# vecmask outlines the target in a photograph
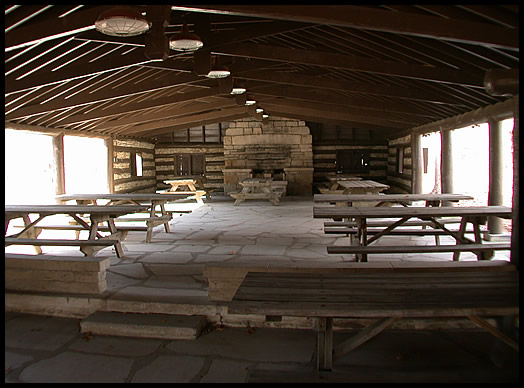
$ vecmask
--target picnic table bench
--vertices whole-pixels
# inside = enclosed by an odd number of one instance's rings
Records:
[[[106,246],[114,246],[118,257],[123,257],[123,250],[121,245],[122,233],[114,223],[116,217],[145,210],[147,206],[127,205],[116,206],[74,205],[5,205],[5,246],[14,245],[34,245],[38,254],[42,253],[40,246],[79,246],[82,253],[87,256],[91,256]],[[39,232],[36,227],[44,218],[55,215],[69,215],[85,230],[89,230],[89,236],[87,240],[76,239],[72,240],[64,239],[37,239]],[[22,218],[24,222],[24,227],[22,231],[11,235],[7,235],[9,224],[14,218]],[[108,236],[99,235],[99,225],[98,224],[106,221],[108,230],[112,233]],[[29,216],[31,214],[38,214],[38,218],[32,222]],[[81,216],[88,215],[87,221]]]
[[[273,205],[278,205],[282,192],[275,190],[272,184],[273,182],[271,178],[251,178],[239,182],[243,189],[239,192],[232,192],[228,194],[235,199],[234,206],[237,206],[244,201],[248,199],[264,199],[269,201]]]
[[[313,218],[351,218],[356,220],[356,235],[357,245],[338,247],[328,247],[328,253],[346,253],[355,254],[357,260],[367,261],[367,253],[399,253],[399,246],[391,246],[372,247],[368,245],[384,235],[390,234],[396,228],[413,218],[431,222],[434,228],[438,229],[455,238],[457,245],[418,246],[405,253],[421,253],[442,252],[446,249],[453,254],[453,260],[458,261],[461,252],[471,251],[475,253],[480,260],[492,257],[493,250],[500,249],[510,249],[510,244],[488,244],[494,249],[478,248],[482,242],[480,231],[480,226],[486,223],[488,215],[506,218],[511,218],[512,212],[511,207],[497,206],[455,207],[361,207],[363,208],[319,206],[313,208]],[[368,238],[368,227],[367,222],[369,218],[373,219],[380,218],[389,220],[390,225]],[[440,219],[446,217],[461,218],[459,230],[455,232],[448,229]],[[474,241],[465,237],[467,223],[473,224]],[[407,250],[409,248],[404,246],[403,249]]]
[[[331,370],[334,361],[380,333],[402,318],[436,318],[467,317],[518,351],[518,342],[486,321],[482,316],[516,316],[519,311],[519,278],[517,268],[509,262],[496,260],[477,262],[405,262],[347,263],[343,265],[331,265],[289,266],[277,263],[261,266],[221,263],[206,265],[203,272],[209,283],[208,294],[210,299],[226,305],[228,314],[259,314],[273,317],[280,316],[307,317],[315,319],[314,328],[317,332],[317,369],[322,370]],[[333,318],[368,318],[377,320],[346,341],[333,347]]]
[[[145,221],[146,225],[145,229],[140,226],[123,228],[129,231],[146,231],[146,243],[151,243],[153,228],[163,224],[166,233],[170,233],[169,221],[170,222],[173,214],[179,211],[166,211],[165,206],[167,202],[177,200],[181,193],[169,193],[165,194],[149,193],[130,193],[110,194],[106,193],[100,194],[80,194],[58,195],[56,198],[65,203],[65,202],[74,200],[79,205],[88,205],[90,204],[97,205],[100,200],[107,200],[106,206],[124,205],[131,204],[143,206],[145,204],[149,210],[149,215],[140,217],[135,216],[131,217],[119,217],[115,220],[120,222]]]

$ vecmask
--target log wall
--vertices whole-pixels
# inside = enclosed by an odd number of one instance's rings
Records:
[[[156,185],[158,189],[166,187],[162,182],[165,180],[180,178],[175,175],[175,163],[174,154],[205,154],[204,164],[205,162],[204,188],[208,190],[223,191],[223,170],[225,165],[224,158],[224,149],[222,144],[202,145],[176,145],[171,146],[161,145],[157,145],[154,157],[156,176]]]
[[[120,139],[113,139],[113,189],[114,193],[128,193],[132,192],[137,193],[154,193],[156,190],[156,178],[155,161],[154,157],[155,153],[155,143],[140,140]],[[141,153],[143,162],[143,176],[133,176],[131,168],[131,157],[132,153]]]
[[[412,147],[411,134],[388,141],[387,173],[387,183],[390,187],[387,193],[411,193],[412,191],[413,168],[412,157]],[[398,171],[399,162],[398,158],[399,154],[398,149],[402,149],[402,172]]]

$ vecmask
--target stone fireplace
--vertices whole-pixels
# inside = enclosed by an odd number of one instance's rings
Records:
[[[224,154],[225,158],[224,181],[224,192],[239,191],[238,181],[252,177],[270,177],[276,180],[288,180],[287,195],[312,195],[313,170],[312,137],[309,130],[304,121],[277,117],[270,117],[269,121],[265,124],[252,118],[238,120],[230,123],[224,137]]]

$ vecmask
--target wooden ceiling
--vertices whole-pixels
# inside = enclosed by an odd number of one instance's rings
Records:
[[[484,88],[484,74],[491,69],[519,69],[519,5],[311,5],[307,6],[273,5],[134,6],[153,22],[152,29],[144,35],[125,38],[107,36],[93,29],[99,14],[111,6],[39,5],[5,5],[5,117],[8,122],[93,133],[155,139],[174,130],[255,116],[254,107],[244,106],[246,95],[231,96],[232,83],[242,82],[259,107],[271,115],[350,127],[371,129],[387,138],[415,127],[474,110],[507,99],[489,95]],[[179,53],[166,48],[168,38],[180,30],[185,17],[191,31],[202,37],[205,46],[194,53]],[[216,56],[233,74],[222,80],[210,79],[205,76]]]

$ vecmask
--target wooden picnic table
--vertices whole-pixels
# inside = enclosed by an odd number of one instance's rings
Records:
[[[319,203],[325,202],[332,203],[344,203],[351,207],[353,202],[374,202],[376,207],[386,206],[389,204],[399,204],[406,207],[414,201],[425,201],[425,206],[441,206],[445,202],[457,202],[461,200],[471,200],[475,198],[467,195],[450,193],[444,193],[440,194],[314,194],[314,202]]]
[[[481,252],[482,239],[480,233],[480,226],[486,223],[488,215],[510,219],[512,215],[512,207],[498,206],[452,207],[349,207],[316,206],[312,209],[314,218],[350,218],[355,219],[357,231],[356,241],[358,246],[354,249],[342,247],[328,247],[328,253],[336,253],[355,252],[358,261],[367,261],[368,252],[377,253],[412,253],[453,251],[453,261],[458,260],[461,251],[469,250],[475,253],[479,259],[487,259],[493,251]],[[417,218],[431,222],[433,228],[441,230],[446,234],[455,238],[457,246],[418,246],[415,248],[402,246],[392,247],[377,246],[366,249],[368,245],[405,223],[412,218]],[[373,218],[389,219],[392,223],[368,239],[367,226],[367,220]],[[440,219],[443,217],[457,217],[461,219],[458,232],[450,231]],[[473,225],[475,241],[470,240],[464,236],[468,222]],[[506,249],[507,245],[501,244],[500,249]],[[487,244],[488,247],[498,248],[494,245]]]
[[[390,188],[390,186],[377,182],[370,180],[339,180],[338,183],[343,189],[343,194],[377,194],[381,192]]]
[[[203,203],[201,197],[206,194],[206,190],[197,189],[197,185],[203,188],[203,184],[200,178],[185,178],[184,179],[166,180],[162,181],[166,184],[168,184],[171,186],[168,191],[161,193],[163,194],[167,194],[176,192],[180,193],[182,192],[186,194],[194,194],[196,199],[198,203]],[[183,191],[179,191],[179,189],[184,189],[185,186],[187,189]]]
[[[329,176],[328,178],[330,181],[329,191],[331,191],[340,190],[341,188],[339,184],[339,182],[344,181],[360,181],[364,178],[356,176],[350,176],[338,175],[336,176]]]
[[[88,205],[5,205],[5,245],[32,245],[37,248],[37,252],[41,254],[40,246],[46,245],[53,246],[80,246],[80,250],[87,256],[91,256],[106,246],[113,245],[118,257],[124,256],[121,244],[122,234],[115,225],[114,219],[125,214],[134,213],[146,210],[147,206],[129,205],[101,206]],[[85,229],[89,231],[88,240],[42,239],[37,239],[39,233],[36,229],[37,225],[45,218],[54,215],[69,215]],[[10,221],[16,218],[22,218],[25,226],[21,232],[8,236],[7,232]],[[98,223],[106,222],[111,234],[103,237],[98,231]],[[32,222],[29,216],[31,214],[38,214],[37,218]],[[83,219],[84,215],[89,215],[89,222]]]
[[[150,214],[148,218],[143,218],[139,219],[133,218],[119,219],[116,221],[146,221],[147,226],[146,237],[146,243],[150,243],[152,238],[152,229],[159,225],[164,225],[165,232],[170,234],[169,222],[173,217],[164,209],[167,202],[176,200],[180,198],[181,193],[170,192],[165,194],[149,193],[144,193],[96,194],[81,194],[59,195],[55,197],[64,202],[71,200],[75,200],[78,205],[87,205],[92,204],[97,205],[99,200],[108,200],[107,205],[120,205],[127,204],[142,205],[146,204],[150,210]],[[160,209],[161,216],[157,216],[157,205]]]
[[[235,199],[234,206],[238,206],[239,204],[247,199],[265,199],[269,201],[274,205],[278,205],[280,196],[281,196],[282,192],[276,191],[272,185],[272,178],[251,178],[239,182],[243,189],[239,192],[228,194]]]

